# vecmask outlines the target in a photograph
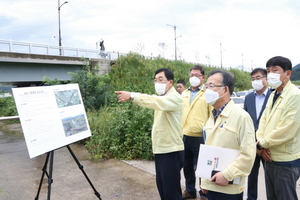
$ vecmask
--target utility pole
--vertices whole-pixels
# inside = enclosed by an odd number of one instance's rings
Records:
[[[58,13],[59,27],[59,55],[62,55],[62,51],[61,46],[62,46],[61,39],[62,41],[61,34],[60,19],[60,10],[63,5],[69,2],[67,1],[65,1],[61,6],[60,4],[60,0],[58,0]]]
[[[222,69],[222,43],[220,43],[220,66]]]
[[[176,36],[176,25],[172,25],[168,24],[166,25],[169,26],[173,27],[174,31],[174,35],[175,45],[175,60],[177,60],[177,49],[176,42],[177,38],[182,37],[182,35],[181,35],[177,37]]]

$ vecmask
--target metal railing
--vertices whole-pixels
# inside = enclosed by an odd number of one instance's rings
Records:
[[[0,117],[0,122],[2,120],[6,120],[19,119],[19,116],[8,116],[6,117]]]
[[[60,48],[63,56],[79,57],[92,58],[115,60],[121,56],[126,56],[127,54],[117,52],[99,51],[101,50],[84,49],[80,48],[66,47],[60,46],[62,47],[52,45],[40,44],[13,41],[9,40],[0,40],[0,52],[5,52],[26,53],[31,54],[50,55],[59,56],[60,54]]]

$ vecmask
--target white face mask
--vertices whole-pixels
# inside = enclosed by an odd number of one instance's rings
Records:
[[[199,84],[200,86],[201,80],[195,76],[194,76],[190,78],[189,81],[192,87],[197,87]]]
[[[165,93],[166,88],[166,84],[164,83],[155,83],[155,90],[158,95],[161,95]]]
[[[280,79],[281,74],[274,73],[270,73],[267,75],[268,79],[268,83],[273,89],[277,89],[282,83],[282,81]]]
[[[262,84],[262,80],[255,80],[253,81],[252,82],[252,87],[255,89],[253,90],[259,91],[265,86]]]
[[[207,103],[212,105],[216,103],[215,102],[220,98],[224,96],[222,96],[220,97],[218,92],[222,90],[223,88],[223,87],[217,92],[216,92],[210,89],[206,89],[205,94],[204,92],[205,96],[206,102]]]

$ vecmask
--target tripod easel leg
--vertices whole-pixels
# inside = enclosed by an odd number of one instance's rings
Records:
[[[42,175],[39,186],[38,190],[37,195],[35,198],[35,200],[38,200],[39,198],[39,196],[42,185],[44,178],[45,173],[48,178],[48,198],[46,199],[50,200],[51,184],[53,182],[52,175],[53,167],[53,163],[54,151],[49,151],[51,152],[48,152],[46,157],[44,165],[42,169],[43,172]],[[48,162],[49,160],[49,156],[50,158],[50,164],[49,169],[49,173],[48,175],[47,168]]]
[[[82,172],[87,180],[94,191],[94,194],[101,200],[102,200],[100,194],[95,188],[85,172],[83,168],[84,168],[83,165],[81,165],[77,158],[70,147],[69,146],[68,144],[67,147],[73,158],[77,164],[79,168]]]
[[[42,171],[43,171],[37,194],[37,195],[34,200],[38,200],[39,198],[39,196],[45,173],[48,178],[48,193],[47,200],[50,200],[51,190],[51,185],[53,182],[52,176],[53,170],[54,151],[55,150],[48,152],[47,155]],[[95,188],[92,183],[83,169],[83,165],[81,165],[77,158],[68,144],[67,147],[73,158],[84,175],[92,188],[94,190],[94,194],[100,199],[98,200],[102,200],[100,194]],[[47,167],[49,159],[50,157],[49,174],[47,172]]]
[[[50,163],[49,170],[48,185],[48,195],[47,200],[50,200],[51,189],[51,185],[53,182],[52,176],[53,168],[53,167],[54,151],[51,151],[50,154]]]

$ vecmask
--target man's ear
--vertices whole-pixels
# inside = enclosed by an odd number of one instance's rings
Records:
[[[229,87],[228,86],[224,86],[224,88],[226,91],[225,90],[226,95],[228,92],[230,94]],[[230,96],[231,96],[232,95],[230,95]]]
[[[288,78],[290,78],[292,74],[292,71],[291,70],[287,70],[286,73]]]
[[[201,78],[202,78],[203,84],[205,79],[205,78],[204,74]]]

